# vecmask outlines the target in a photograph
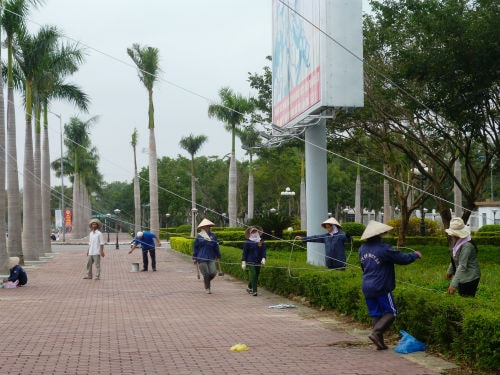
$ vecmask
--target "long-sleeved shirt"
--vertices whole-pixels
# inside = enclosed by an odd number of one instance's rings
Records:
[[[209,239],[203,237],[202,235],[198,234],[194,241],[193,250],[193,254],[192,259],[198,261],[199,263],[206,262],[221,258],[220,248],[218,243],[217,238],[213,233],[208,231],[207,234]]]
[[[455,256],[451,255],[451,261],[447,271],[448,274],[453,275],[450,285],[453,287],[457,288],[459,284],[469,282],[474,280],[480,278],[481,274],[477,258],[477,252],[475,246],[469,241],[462,244],[455,254]]]
[[[370,241],[362,245],[359,251],[359,257],[363,274],[362,291],[366,297],[371,298],[378,297],[394,290],[396,285],[395,280],[395,273],[394,264],[405,265],[409,264],[418,259],[418,253],[403,253],[394,249],[388,244],[381,241],[379,237]]]

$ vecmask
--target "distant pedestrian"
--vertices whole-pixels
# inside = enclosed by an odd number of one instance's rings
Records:
[[[394,228],[390,226],[371,219],[362,235],[360,240],[367,240],[359,249],[359,258],[363,272],[362,289],[367,307],[370,315],[372,319],[373,329],[368,338],[376,345],[378,350],[388,349],[384,342],[383,334],[391,325],[397,315],[397,310],[392,291],[396,288],[394,264],[405,265],[409,264],[422,257],[421,253],[417,251],[410,253],[404,253],[394,250],[389,244],[382,242],[382,236]]]
[[[261,269],[266,263],[266,246],[263,239],[260,237],[263,231],[261,227],[255,226],[250,226],[245,231],[246,240],[243,245],[242,262],[242,269],[245,270],[248,266],[249,272],[249,281],[247,289],[248,293],[254,296],[258,296],[257,292],[258,280]]]
[[[19,257],[9,257],[8,262],[9,273],[9,277],[3,279],[3,283],[7,284],[10,286],[5,285],[4,287],[20,287],[26,285],[28,279],[27,274],[23,267],[19,266],[19,261],[20,261]]]
[[[346,266],[346,258],[345,243],[347,240],[347,236],[340,224],[335,218],[331,217],[324,221],[321,226],[328,231],[326,234],[306,236],[305,237],[297,236],[296,235],[295,240],[300,240],[304,242],[317,242],[325,244],[325,265],[330,269],[345,270]]]
[[[207,294],[211,294],[211,280],[217,275],[217,271],[215,262],[221,258],[220,248],[215,234],[211,232],[211,227],[216,225],[208,219],[203,219],[197,227],[200,230],[195,239],[193,247],[193,253],[192,257],[193,261],[197,266],[203,277],[205,290]]]
[[[148,271],[148,251],[151,258],[151,264],[153,273],[157,270],[156,266],[155,243],[159,248],[161,245],[160,241],[154,233],[147,231],[139,231],[133,241],[129,250],[128,254],[130,254],[140,245],[142,249],[143,265],[141,272],[145,272]]]
[[[94,218],[90,220],[89,225],[91,230],[89,236],[89,245],[87,253],[87,276],[84,277],[84,279],[92,279],[93,275],[93,266],[95,263],[96,269],[96,275],[95,279],[98,280],[100,279],[101,269],[101,257],[103,258],[105,256],[104,251],[104,243],[105,245],[104,237],[100,229],[102,224],[99,220]]]
[[[460,296],[465,297],[475,297],[481,274],[477,256],[477,248],[471,239],[469,227],[465,225],[461,218],[457,217],[451,219],[449,229],[444,230],[452,238],[450,252],[451,261],[446,273],[446,279],[451,281],[448,290],[448,294],[454,294],[457,289]]]

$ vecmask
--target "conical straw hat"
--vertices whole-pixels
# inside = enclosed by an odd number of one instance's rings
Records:
[[[205,218],[199,223],[199,224],[197,228],[199,229],[200,228],[207,226],[215,226],[215,224],[209,220]]]
[[[389,231],[393,229],[393,227],[379,222],[371,219],[364,231],[360,239],[363,240],[380,235]]]
[[[335,218],[331,217],[329,218],[320,224],[323,228],[325,224],[337,225],[335,226],[341,227],[341,225]]]
[[[19,257],[9,257],[8,262],[8,266],[9,270],[18,265],[20,260]]]

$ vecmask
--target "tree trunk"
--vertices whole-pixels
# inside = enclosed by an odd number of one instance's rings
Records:
[[[390,193],[390,189],[389,182],[386,178],[383,181],[383,210],[384,208],[383,222],[386,223],[391,219],[391,210]],[[384,164],[383,171],[384,169],[384,175],[387,175],[387,168]]]
[[[155,137],[154,128],[149,128],[149,182],[150,204],[150,231],[155,234],[159,236],[159,214],[158,191],[157,162],[157,157]]]
[[[235,151],[231,152],[231,156],[229,170],[228,193],[228,207],[229,227],[237,227],[237,172],[236,168]]]
[[[462,192],[457,184],[458,183],[454,183],[454,217],[462,217],[463,213],[462,204]],[[454,163],[454,174],[455,178],[459,181],[460,185],[462,181],[461,165],[460,160],[461,159],[457,158]]]
[[[51,191],[50,190],[51,185],[50,170],[50,158],[48,128],[46,121],[44,121],[42,145],[41,164],[41,178],[42,182],[41,187],[42,194],[41,199],[42,221],[42,242],[43,240],[42,248],[44,253],[51,253],[51,242],[50,235],[52,218],[50,204]]]
[[[34,202],[35,194],[34,179],[33,175],[34,171],[33,150],[33,142],[31,118],[26,119],[25,130],[24,160],[23,173],[23,221],[22,242],[24,259],[34,261],[39,260],[39,255],[37,249],[37,244],[35,240],[35,229]]]
[[[137,171],[137,167],[135,167],[134,182],[134,234],[141,230],[141,211],[140,192],[140,188],[138,176]],[[134,163],[136,164],[135,154],[134,156]]]
[[[8,241],[7,246],[9,256],[19,256],[23,253],[21,234],[22,230],[20,204],[20,198],[18,172],[17,157],[16,134],[16,128],[13,87],[8,87],[7,112],[7,184],[8,206]]]
[[[6,178],[6,162],[5,155],[6,157],[5,148],[6,144],[5,133],[5,115],[3,83],[3,80],[0,80],[0,186],[5,187],[6,185],[5,176]],[[4,273],[8,272],[8,267],[7,265],[8,257],[6,241],[0,241],[0,272]],[[3,187],[0,191],[0,218],[6,218],[5,194],[5,190]],[[4,229],[2,229],[1,235],[4,236]],[[0,62],[1,60],[1,52],[0,54]]]
[[[34,175],[33,184],[34,194],[32,199],[34,208],[33,212],[34,218],[34,233],[33,233],[35,245],[39,256],[44,254],[43,245],[44,245],[43,238],[44,234],[42,230],[42,225],[43,221],[42,216],[42,195],[41,172],[41,143],[40,120],[39,113],[37,113],[34,135],[34,156],[33,161]],[[48,239],[50,235],[49,233],[45,233]]]

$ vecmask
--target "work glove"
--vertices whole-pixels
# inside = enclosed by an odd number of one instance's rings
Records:
[[[266,261],[266,259],[264,258],[262,258],[261,263],[263,265],[265,265]]]
[[[244,271],[246,268],[246,261],[242,261],[242,265],[241,266]]]

